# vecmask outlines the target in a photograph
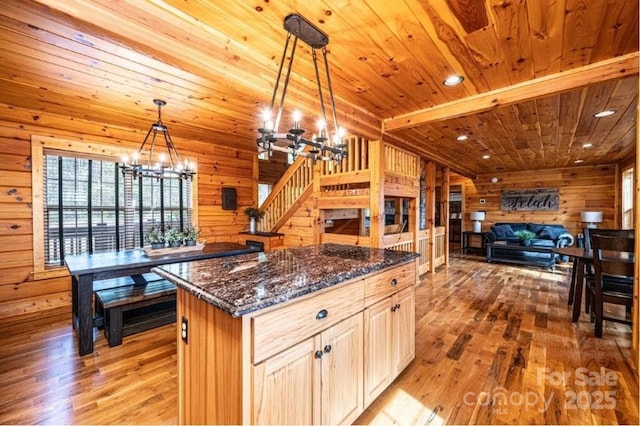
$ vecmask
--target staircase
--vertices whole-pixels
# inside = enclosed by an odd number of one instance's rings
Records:
[[[349,173],[360,173],[368,168],[368,140],[356,137],[344,138],[349,153],[348,157],[338,164],[331,162],[318,161],[314,166],[312,159],[299,156],[274,187],[260,208],[266,213],[258,224],[259,231],[266,232],[277,232],[313,194],[313,187],[314,173],[318,180],[322,177],[337,175],[343,176]],[[323,188],[324,191],[341,189],[347,185],[334,185]]]
[[[288,169],[273,189],[260,208],[266,213],[258,224],[258,229],[263,232],[276,232],[312,194],[312,183],[314,166],[312,160],[306,157],[298,157],[295,161]]]

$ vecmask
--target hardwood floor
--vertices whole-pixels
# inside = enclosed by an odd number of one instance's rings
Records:
[[[560,267],[555,273],[538,269],[485,263],[478,256],[452,257],[450,267],[440,268],[436,274],[423,276],[416,294],[416,358],[392,385],[358,418],[358,423],[384,424],[455,423],[638,424],[638,376],[629,363],[631,331],[628,326],[605,322],[604,339],[593,338],[593,327],[584,313],[578,325],[571,324],[567,298],[569,269]],[[172,424],[177,422],[175,326],[169,325],[125,338],[123,345],[109,349],[103,334],[97,332],[95,353],[79,358],[67,308],[59,309],[48,314],[0,320],[0,424],[108,424],[139,423]]]

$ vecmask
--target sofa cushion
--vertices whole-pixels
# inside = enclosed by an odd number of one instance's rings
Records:
[[[527,229],[527,224],[525,223],[520,223],[514,222],[516,223],[501,223],[510,225],[514,233],[518,231],[525,230]]]
[[[501,224],[491,227],[492,231],[496,234],[496,238],[499,239],[503,239],[507,237],[512,237],[514,236],[514,232],[511,226],[507,224]]]
[[[566,233],[566,231],[563,227],[545,226],[544,226],[539,235],[540,238],[550,239],[551,240],[555,240],[561,235],[565,233]]]
[[[533,239],[531,244],[532,246],[541,247],[555,247],[555,243],[551,240],[547,239]]]
[[[528,230],[536,234],[538,236],[545,226],[544,224],[527,223],[527,230]]]

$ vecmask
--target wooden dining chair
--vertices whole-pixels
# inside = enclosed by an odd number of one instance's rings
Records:
[[[598,235],[605,236],[623,238],[635,238],[635,233],[633,229],[608,229],[584,228],[583,230],[585,250],[592,250],[592,236],[596,234]],[[595,276],[595,272],[593,263],[586,263],[584,274],[586,285],[592,284]],[[590,299],[590,292],[585,292],[585,313],[590,313],[591,306]]]
[[[595,324],[595,336],[601,338],[603,333],[603,320],[612,321],[631,325],[631,321],[625,318],[605,316],[604,311],[604,303],[609,303],[626,306],[626,312],[630,312],[633,302],[634,247],[636,239],[627,237],[606,236],[595,234],[592,237],[593,261],[595,274],[593,281],[587,282],[587,292],[590,296],[591,310],[591,317]]]

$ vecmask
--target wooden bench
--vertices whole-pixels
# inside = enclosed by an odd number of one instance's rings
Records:
[[[145,285],[130,285],[96,291],[96,302],[104,316],[104,329],[105,335],[111,347],[121,345],[123,337],[153,328],[172,323],[176,321],[176,285],[164,279],[149,282]]]

